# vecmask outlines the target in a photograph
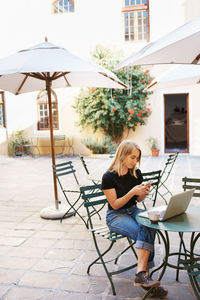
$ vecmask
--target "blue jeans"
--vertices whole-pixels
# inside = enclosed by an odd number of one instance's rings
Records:
[[[138,208],[137,206],[132,206],[134,207],[129,208],[114,210],[107,210],[106,221],[108,227],[112,231],[116,233],[121,234],[135,241],[136,248],[145,249],[150,251],[147,268],[149,269],[155,266],[153,261],[154,255],[154,242],[155,238],[156,230],[147,227],[140,224],[136,221],[136,215],[144,210]]]

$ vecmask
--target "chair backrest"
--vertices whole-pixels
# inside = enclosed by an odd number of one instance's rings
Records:
[[[72,174],[73,174],[74,177],[77,184],[79,184],[78,180],[75,173],[76,171],[73,166],[72,161],[67,161],[69,162],[66,162],[54,165],[52,167],[57,179],[62,190],[64,189],[63,186],[62,181],[61,183],[60,177],[65,175]]]
[[[158,171],[154,171],[142,173],[143,179],[143,184],[145,184],[145,182],[151,181],[151,189],[149,195],[145,198],[153,201],[153,205],[154,207],[157,197],[158,189],[160,181],[161,175],[161,170],[156,170]]]
[[[79,155],[80,159],[83,166],[87,174],[89,174],[89,171],[85,162],[84,158],[80,153]]]
[[[106,198],[102,190],[101,189],[101,184],[92,184],[94,185],[86,186],[82,186],[80,189],[82,194],[82,198],[84,201],[84,205],[87,211],[88,216],[88,220],[90,228],[91,229],[93,229],[93,222],[92,217],[99,213],[104,207],[106,203],[108,203]]]
[[[184,191],[189,190],[195,188],[195,193],[194,191],[193,197],[200,197],[200,179],[198,178],[192,178],[184,177],[183,179],[182,177],[183,184],[182,188],[183,186]]]
[[[177,153],[171,154],[169,155],[164,167],[164,168],[161,174],[161,182],[164,183],[168,178],[172,170],[179,153],[180,152],[175,152]]]
[[[64,141],[65,139],[65,135],[54,135],[54,140],[60,140]]]

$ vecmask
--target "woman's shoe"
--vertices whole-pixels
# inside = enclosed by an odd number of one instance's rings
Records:
[[[140,272],[135,275],[134,286],[146,287],[147,288],[152,287],[156,287],[160,285],[160,281],[156,281],[151,279],[146,273],[146,271],[142,271]]]

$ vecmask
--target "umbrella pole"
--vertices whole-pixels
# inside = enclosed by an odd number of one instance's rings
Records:
[[[52,84],[51,80],[46,79],[46,89],[48,97],[49,111],[49,115],[50,133],[51,149],[52,165],[55,165],[55,158],[54,145],[53,128],[52,111],[51,93],[51,84]],[[55,173],[53,171],[54,192],[55,200],[55,206],[57,210],[59,209],[59,205],[57,189],[57,185]]]

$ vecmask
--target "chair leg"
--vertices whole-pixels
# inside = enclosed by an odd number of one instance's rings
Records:
[[[78,210],[79,210],[82,205],[83,207],[84,202],[81,203],[77,208],[76,210],[75,206],[76,204],[79,200],[81,196],[81,192],[79,195],[77,199],[73,204],[73,206],[68,199],[68,198],[64,192],[64,194],[66,199],[70,207],[67,211],[63,216],[60,221],[61,223],[63,219],[67,214],[68,214],[71,209],[74,211],[74,215],[76,215],[76,214],[81,218],[84,223],[86,227],[87,228],[88,228],[88,224],[87,223],[84,219],[79,213]]]
[[[89,274],[90,270],[90,268],[100,260],[103,266],[112,288],[113,295],[116,295],[116,293],[114,285],[112,280],[112,276],[108,270],[106,266],[106,263],[104,261],[103,256],[110,251],[113,246],[115,242],[116,241],[112,241],[109,247],[102,253],[101,253],[97,244],[96,238],[94,233],[93,232],[93,237],[96,249],[98,254],[98,258],[96,259],[89,265],[87,270],[87,274]]]
[[[115,264],[117,264],[118,260],[120,257],[121,256],[127,251],[127,250],[132,249],[133,252],[137,260],[137,254],[134,248],[133,249],[133,244],[134,246],[135,242],[132,242],[127,236],[127,241],[128,239],[129,246],[128,246],[117,256],[115,260]]]

